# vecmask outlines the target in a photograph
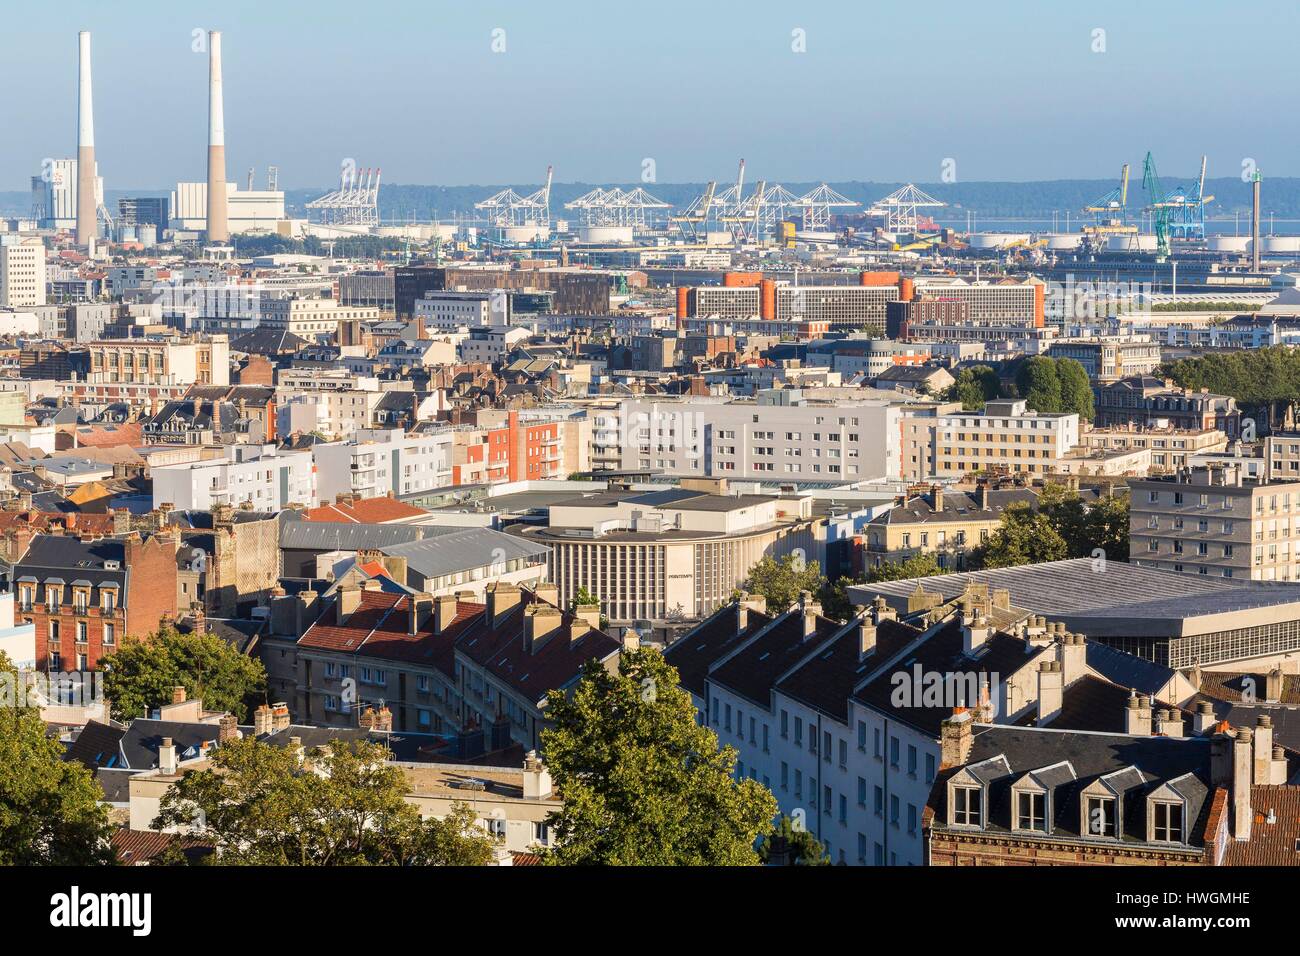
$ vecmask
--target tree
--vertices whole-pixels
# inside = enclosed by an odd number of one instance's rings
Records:
[[[946,573],[939,566],[935,555],[919,553],[898,562],[887,562],[868,568],[866,576],[867,583],[873,583],[907,579],[917,577],[926,577]]]
[[[1028,407],[1041,413],[1052,413],[1061,411],[1061,385],[1055,362],[1050,357],[1035,355],[1027,358],[1022,362],[1016,372],[1016,383],[1020,396],[1025,400]]]
[[[1100,549],[1108,560],[1127,562],[1130,554],[1130,503],[1128,498],[1112,496],[1102,499],[1087,510],[1086,533],[1089,546],[1087,556],[1091,556],[1094,550]]]
[[[801,591],[820,592],[823,582],[818,562],[804,563],[801,558],[793,554],[788,554],[777,560],[769,555],[765,556],[752,568],[743,586],[750,594],[763,595],[770,610],[783,611],[796,601]]]
[[[998,398],[1000,391],[1000,381],[995,371],[987,365],[976,365],[959,370],[956,381],[949,391],[949,401],[961,401],[964,410],[977,411],[983,408],[987,401]]]
[[[1129,550],[1129,507],[1127,497],[1105,497],[1089,507],[1077,493],[1057,483],[1048,483],[1040,492],[1038,509],[1047,519],[1066,544],[1067,556],[1071,558],[1091,557],[1099,549],[1111,560],[1127,561]]]
[[[774,832],[762,841],[759,852],[763,864],[770,864],[775,853],[785,852],[788,865],[824,866],[831,863],[822,844],[803,826],[795,826],[790,817],[783,814]]]
[[[0,651],[0,866],[84,866],[112,864],[116,858],[110,842],[111,827],[100,787],[80,762],[64,760],[62,744],[48,736],[38,708],[25,703],[25,677],[4,653]]]
[[[242,721],[247,719],[249,699],[266,691],[266,673],[262,663],[241,653],[234,647],[212,634],[183,634],[168,626],[144,640],[129,639],[104,659],[104,684],[106,696],[112,703],[112,717],[121,720],[142,716],[170,701],[174,686],[183,686],[191,699],[202,699],[208,709],[234,712]]]
[[[835,581],[825,580],[817,596],[817,601],[821,604],[824,616],[839,621],[845,621],[853,614],[853,608],[849,601],[847,591],[848,587],[858,582],[848,576],[842,576]]]
[[[557,689],[548,694],[547,713],[551,727],[541,734],[546,761],[564,806],[549,816],[558,844],[543,855],[548,864],[669,865],[750,865],[759,862],[754,841],[770,833],[778,805],[770,792],[755,781],[733,778],[737,752],[731,747],[720,748],[714,731],[698,725],[690,695],[679,687],[677,672],[652,648],[624,652],[613,674],[594,661],[588,662],[576,687],[569,694]]]
[[[1004,510],[998,528],[990,535],[989,542],[972,552],[972,566],[979,568],[1000,568],[1065,559],[1069,555],[1066,543],[1046,515],[1033,511],[1025,503],[1017,503]]]
[[[1059,382],[1061,411],[1077,413],[1084,420],[1090,420],[1095,416],[1094,397],[1091,382],[1083,365],[1073,358],[1061,358],[1056,360],[1056,371]]]
[[[164,794],[154,828],[189,826],[200,820],[203,839],[213,842],[221,865],[327,866],[332,865],[477,865],[489,862],[494,854],[492,838],[475,826],[469,808],[457,809],[443,821],[424,821],[406,799],[409,789],[402,769],[388,762],[384,746],[366,741],[336,741],[307,755],[248,737],[226,742],[211,752],[209,767],[186,774]]]

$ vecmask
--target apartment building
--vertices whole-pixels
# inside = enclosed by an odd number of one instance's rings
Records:
[[[377,387],[333,388],[305,388],[282,385],[277,388],[277,432],[283,435],[315,433],[334,439],[348,439],[358,431],[375,425],[375,412],[384,394]]]
[[[18,308],[44,305],[46,301],[46,256],[43,241],[38,238],[28,239],[7,235],[0,237],[0,308]]]
[[[1058,340],[1048,347],[1047,354],[1054,358],[1069,358],[1078,361],[1084,368],[1093,383],[1108,383],[1130,376],[1146,376],[1156,371],[1162,363],[1161,346],[1144,336],[1127,338],[1101,337],[1094,340]]]
[[[1044,474],[1057,471],[1060,462],[1079,441],[1080,425],[1078,415],[1073,413],[1041,413],[1029,410],[1024,400],[1000,400],[987,402],[982,412],[958,412],[935,416],[933,446],[934,475],[955,476],[979,472]],[[916,419],[917,426],[927,423],[925,419]]]
[[[561,478],[578,471],[587,471],[585,434],[589,434],[580,420],[523,418],[517,410],[481,410],[477,415],[477,425],[456,427],[453,431],[452,485],[465,485]]]
[[[550,504],[548,527],[515,526],[511,531],[552,549],[551,574],[564,604],[573,600],[582,587],[599,598],[604,612],[615,622],[685,620],[701,618],[725,602],[761,558],[797,553],[806,561],[824,563],[826,523],[812,516],[811,498],[731,494],[724,479],[660,491],[602,491]]]
[[[1300,434],[1290,433],[1274,433],[1265,438],[1264,454],[1265,474],[1269,480],[1281,481],[1292,480],[1300,480]]]
[[[223,505],[239,506],[248,503],[257,511],[278,510],[295,503],[310,507],[317,503],[316,475],[311,451],[280,451],[274,444],[261,445],[228,445],[223,447],[221,457],[157,466],[152,468],[153,506],[157,508],[167,505],[180,510],[211,510]]]
[[[225,334],[214,334],[207,337],[184,340],[154,339],[105,339],[85,344],[89,368],[86,380],[87,385],[153,385],[186,386],[197,384],[226,386],[230,384],[230,362],[229,339]]]
[[[84,671],[98,669],[101,656],[116,649],[126,637],[145,637],[158,629],[161,617],[177,615],[178,538],[170,532],[158,532],[142,538],[137,532],[120,537],[82,538],[59,534],[38,534],[31,538],[21,556],[14,563],[12,573],[21,621],[34,626],[36,637],[36,669],[54,672],[68,670]]]
[[[929,361],[931,356],[928,349],[889,339],[881,339],[863,335],[852,335],[846,338],[828,339],[811,342],[807,345],[806,358],[807,364],[824,366],[845,376],[862,374],[872,379],[898,366],[920,366]]]
[[[799,818],[837,864],[901,866],[926,863],[925,809],[943,769],[943,726],[956,708],[970,708],[987,723],[1069,727],[1098,697],[1129,694],[1106,675],[1123,673],[1150,692],[1169,679],[1167,668],[1136,669],[1121,655],[1012,606],[1005,592],[976,587],[949,599],[914,588],[905,610],[895,610],[882,599],[873,600],[844,623],[828,620],[809,594],[783,614],[743,596],[676,641],[664,652],[692,696],[703,723],[715,730],[721,743],[738,749],[737,775],[764,783],[776,797],[782,812]]]
[[[596,415],[593,431],[593,463],[602,462],[618,470],[655,470],[671,475],[795,482],[842,482],[900,476],[900,429],[903,407],[887,400],[821,401],[805,399],[800,389],[778,389],[760,392],[755,401],[695,398],[679,400],[630,399],[623,401],[616,415],[607,410]]]
[[[339,494],[356,495],[363,498],[383,496],[391,493],[402,496],[430,490],[452,484],[453,436],[450,430],[407,433],[400,429],[361,428],[348,441],[316,444],[311,451],[317,468],[317,492],[322,500],[332,500]]]
[[[518,346],[525,344],[531,336],[527,328],[489,325],[471,327],[467,335],[462,336],[456,345],[457,355],[461,362],[492,365],[502,361],[506,355]]]
[[[341,322],[377,322],[381,314],[378,308],[365,306],[344,306],[332,298],[304,298],[296,296],[267,298],[262,304],[261,327],[285,331],[308,341],[316,341],[336,334]]]
[[[969,551],[986,543],[999,526],[1004,512],[1014,505],[1038,506],[1038,494],[1029,488],[993,490],[983,483],[974,492],[966,492],[935,485],[924,495],[905,494],[899,504],[872,518],[863,531],[866,547],[865,560],[872,565],[897,563],[919,555],[933,555],[941,569],[964,570]]]
[[[1171,381],[1145,376],[1135,376],[1095,387],[1095,422],[1097,426],[1127,425],[1169,427],[1180,429],[1217,429],[1233,439],[1241,437],[1242,416],[1233,397],[1211,394],[1206,390],[1191,392],[1175,387]]]
[[[1237,463],[1229,462],[1220,467],[1196,468],[1166,477],[1130,482],[1130,562],[1144,566],[1188,574],[1266,581],[1300,581],[1300,481],[1246,479]]]
[[[1180,429],[1172,427],[1141,427],[1134,425],[1097,426],[1085,424],[1081,427],[1080,446],[1093,451],[1123,451],[1148,449],[1150,453],[1152,473],[1168,473],[1189,467],[1196,456],[1224,452],[1229,444],[1226,434],[1216,428]],[[1300,470],[1295,476],[1300,479]]]
[[[510,325],[510,294],[502,290],[489,291],[430,291],[414,302],[413,320],[421,337],[432,332],[451,332],[459,329]]]

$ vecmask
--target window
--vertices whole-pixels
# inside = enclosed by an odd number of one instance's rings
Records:
[[[967,826],[981,826],[982,791],[976,787],[953,787],[953,802],[952,821],[954,825]]]
[[[1016,812],[1016,819],[1013,829],[1046,832],[1045,810],[1045,794],[1021,791],[1017,793],[1015,802]]]
[[[1153,841],[1158,842],[1183,842],[1183,806],[1178,803],[1170,803],[1154,802],[1153,807]]]
[[[932,754],[927,754],[925,760],[925,783],[933,783],[935,776],[935,756]]]
[[[1104,797],[1088,797],[1086,801],[1086,833],[1091,836],[1102,837],[1114,837],[1116,833],[1116,799]]]

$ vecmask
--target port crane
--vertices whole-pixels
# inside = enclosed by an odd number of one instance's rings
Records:
[[[1130,168],[1129,163],[1124,163],[1121,170],[1120,184],[1082,209],[1083,213],[1094,215],[1096,223],[1092,231],[1098,232],[1117,231],[1117,227],[1125,226],[1126,210]]]
[[[1169,223],[1173,209],[1178,204],[1169,202],[1160,184],[1152,153],[1147,152],[1144,162],[1143,187],[1150,198],[1148,209],[1153,214],[1153,228],[1156,240],[1156,262],[1163,262],[1167,260],[1170,251],[1169,234]]]
[[[1166,201],[1171,205],[1170,228],[1171,238],[1184,239],[1205,239],[1204,215],[1205,205],[1214,199],[1213,195],[1205,195],[1204,191],[1207,159],[1202,155],[1199,179],[1189,189],[1180,186],[1167,196]]]

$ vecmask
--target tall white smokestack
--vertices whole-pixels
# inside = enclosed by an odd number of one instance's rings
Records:
[[[95,190],[96,168],[94,141],[90,43],[90,32],[81,31],[79,37],[78,160],[76,216],[76,240],[80,245],[92,246],[97,234],[97,207]]]
[[[208,149],[207,216],[207,240],[213,243],[223,243],[229,240],[224,131],[224,118],[221,61],[221,32],[209,31],[210,68],[209,73],[209,126]]]

